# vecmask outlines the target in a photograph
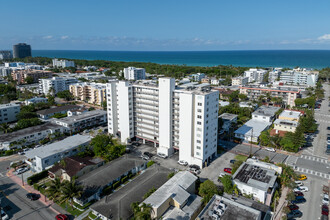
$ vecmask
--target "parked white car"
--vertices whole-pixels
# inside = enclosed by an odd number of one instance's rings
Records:
[[[185,166],[189,165],[187,164],[189,163],[183,160],[179,160],[178,163],[179,164]]]
[[[270,147],[266,147],[265,150],[272,152],[276,152],[276,150],[275,149]]]
[[[297,192],[299,191],[302,192],[307,192],[308,191],[308,187],[304,186],[299,186],[292,191]]]
[[[295,184],[299,187],[303,186],[304,184],[303,185],[302,181],[295,181]]]
[[[23,173],[29,170],[29,168],[27,167],[23,167],[25,168],[20,168],[15,171],[15,174],[18,175]]]
[[[165,159],[167,158],[167,155],[163,153],[157,153],[158,156]]]
[[[222,172],[219,174],[220,179],[221,178],[225,176],[226,175],[230,175]]]
[[[329,195],[328,194],[324,194],[323,196],[322,203],[328,205],[329,205]]]
[[[8,220],[9,218],[7,214],[1,209],[1,219],[4,220]]]

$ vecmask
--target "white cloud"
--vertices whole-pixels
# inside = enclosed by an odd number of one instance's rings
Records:
[[[51,35],[47,35],[49,36],[45,36],[42,38],[47,39],[52,39],[54,37]]]
[[[69,38],[69,36],[61,36],[61,39],[64,40]]]
[[[325,34],[323,35],[319,37],[318,36],[318,40],[324,41],[325,40],[330,40],[330,34]]]

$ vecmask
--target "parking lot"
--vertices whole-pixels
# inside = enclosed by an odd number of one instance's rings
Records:
[[[304,185],[308,187],[308,192],[303,192],[307,203],[299,204],[298,203],[299,209],[303,214],[303,216],[299,219],[308,220],[315,219],[320,219],[321,215],[321,210],[322,202],[323,190],[322,192],[323,185],[328,185],[328,181],[322,178],[310,175],[307,175],[308,179],[304,181],[302,181]]]

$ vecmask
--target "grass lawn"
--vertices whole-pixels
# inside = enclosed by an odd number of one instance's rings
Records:
[[[81,211],[75,208],[71,207],[70,203],[64,202],[60,204],[57,205],[59,205],[65,210],[74,216],[78,216],[84,212],[85,211]],[[67,205],[67,210],[66,207],[66,203]]]
[[[247,160],[248,157],[243,155],[237,155],[236,154],[235,159],[239,161],[243,161],[243,162]]]

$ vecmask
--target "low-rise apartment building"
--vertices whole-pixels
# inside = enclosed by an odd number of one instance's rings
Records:
[[[184,84],[176,87],[174,78],[159,78],[159,84],[145,83],[131,83],[127,81],[114,81],[107,84],[108,124],[108,129],[109,133],[120,138],[121,142],[126,142],[138,138],[147,141],[153,142],[158,152],[167,155],[171,155],[175,150],[179,150],[179,158],[186,161],[190,164],[196,164],[202,168],[216,153],[217,144],[218,116],[218,105],[219,93],[210,89],[210,84],[204,85]]]
[[[25,100],[25,105],[27,105],[39,103],[46,103],[48,102],[48,98],[39,97],[35,97],[30,99]]]
[[[32,144],[37,144],[42,140],[46,138],[50,135],[52,135],[58,132],[61,133],[63,132],[63,127],[61,126],[49,123],[39,125],[23,129],[9,133],[0,135],[0,150],[8,150],[14,148],[21,148],[22,146],[26,146]]]
[[[107,112],[102,110],[95,110],[93,111],[89,111],[81,113],[81,114],[70,116],[63,118],[59,119],[55,119],[53,122],[61,126],[65,127],[65,130],[68,131],[73,132],[73,133],[81,131],[87,128],[89,128],[107,124]]]
[[[192,80],[196,82],[200,82],[202,79],[206,77],[207,76],[203,73],[195,73],[197,74],[193,74],[190,76]]]
[[[54,78],[46,79],[39,79],[39,87],[40,93],[42,93],[46,95],[50,94],[54,95],[62,91],[69,90],[69,87],[70,85],[78,82],[78,79],[71,77],[52,77]]]
[[[252,100],[256,100],[261,96],[267,96],[268,93],[271,97],[277,97],[282,98],[283,101],[286,105],[295,106],[295,100],[296,98],[300,98],[300,91],[298,88],[290,87],[277,87],[267,88],[263,87],[263,88],[255,86],[244,86],[240,87],[240,93],[243,94],[247,95],[248,98]]]
[[[142,80],[146,79],[146,76],[145,69],[143,68],[127,67],[129,68],[124,68],[124,78],[127,80]]]
[[[283,110],[279,116],[278,119],[285,120],[295,121],[298,122],[300,118],[303,114],[301,111],[289,110]]]
[[[82,107],[75,105],[65,105],[63,106],[55,107],[47,109],[44,109],[36,112],[39,118],[44,119],[48,119],[55,115],[56,114],[64,114],[68,112],[69,111],[79,109]]]
[[[223,124],[221,129],[227,132],[229,131],[232,126],[232,125],[237,123],[237,119],[238,115],[228,113],[224,113],[220,115],[219,118],[220,119],[222,120]]]
[[[265,76],[267,72],[267,70],[259,69],[251,69],[253,68],[249,69],[249,70],[244,72],[244,77],[248,77],[248,81],[249,83],[251,82],[255,82],[259,83],[263,82]]]
[[[86,102],[97,105],[101,106],[104,101],[106,101],[106,84],[98,83],[89,83],[86,82],[82,83],[78,83],[72,84],[69,86],[69,90],[74,97],[78,100],[86,101]]]
[[[75,65],[74,61],[63,60],[59,60],[55,58],[55,59],[52,60],[53,66],[53,67],[58,68],[58,67],[63,68],[71,67],[75,67]]]
[[[298,122],[289,120],[280,119],[276,119],[274,122],[274,129],[276,130],[290,132],[295,132],[298,125]]]
[[[79,204],[83,205],[87,203],[92,200],[100,200],[102,191],[105,187],[110,186],[116,182],[121,180],[125,176],[127,176],[131,174],[135,174],[147,168],[147,161],[143,160],[143,159],[127,155],[121,157],[111,161],[103,166],[96,169],[92,172],[86,173],[88,174],[83,175],[77,179],[77,183],[83,187],[83,192],[80,198],[76,198],[73,200]]]
[[[233,184],[236,184],[238,188],[242,194],[252,195],[255,200],[267,205],[270,205],[272,198],[273,194],[278,186],[276,181],[278,173],[280,175],[282,171],[281,167],[271,164],[252,159],[249,159],[241,165],[235,173],[232,178]]]
[[[40,172],[51,167],[57,162],[67,157],[75,155],[80,152],[84,150],[84,148],[88,146],[91,140],[91,136],[80,135],[79,134],[72,136],[68,137],[63,140],[39,147],[32,150],[26,152],[25,156],[27,157],[26,163],[30,165],[31,169],[37,172]]]
[[[17,120],[16,116],[20,111],[20,105],[11,103],[7,104],[4,104],[0,105],[0,124],[5,123],[13,122]]]
[[[240,77],[236,77],[232,78],[232,86],[240,86],[248,84],[249,80],[249,77],[245,77],[241,76]]]
[[[201,209],[202,203],[202,198],[195,194],[195,183],[198,178],[190,172],[186,171],[180,171],[171,178],[162,186],[153,193],[146,199],[142,202],[150,205],[153,210],[151,213],[151,218],[156,219],[162,218],[165,219],[195,219],[197,215]]]
[[[32,69],[28,69],[26,70],[16,70],[11,73],[13,80],[17,81],[18,84],[22,84],[27,83],[26,80],[28,78],[32,78],[34,83],[38,82],[39,79],[44,78],[48,78],[52,77],[53,73],[51,71],[37,70]]]
[[[305,69],[297,68],[298,69],[289,70],[281,73],[280,76],[280,81],[285,83],[294,85],[298,85],[315,86],[317,82],[318,78],[318,71],[314,71]]]

